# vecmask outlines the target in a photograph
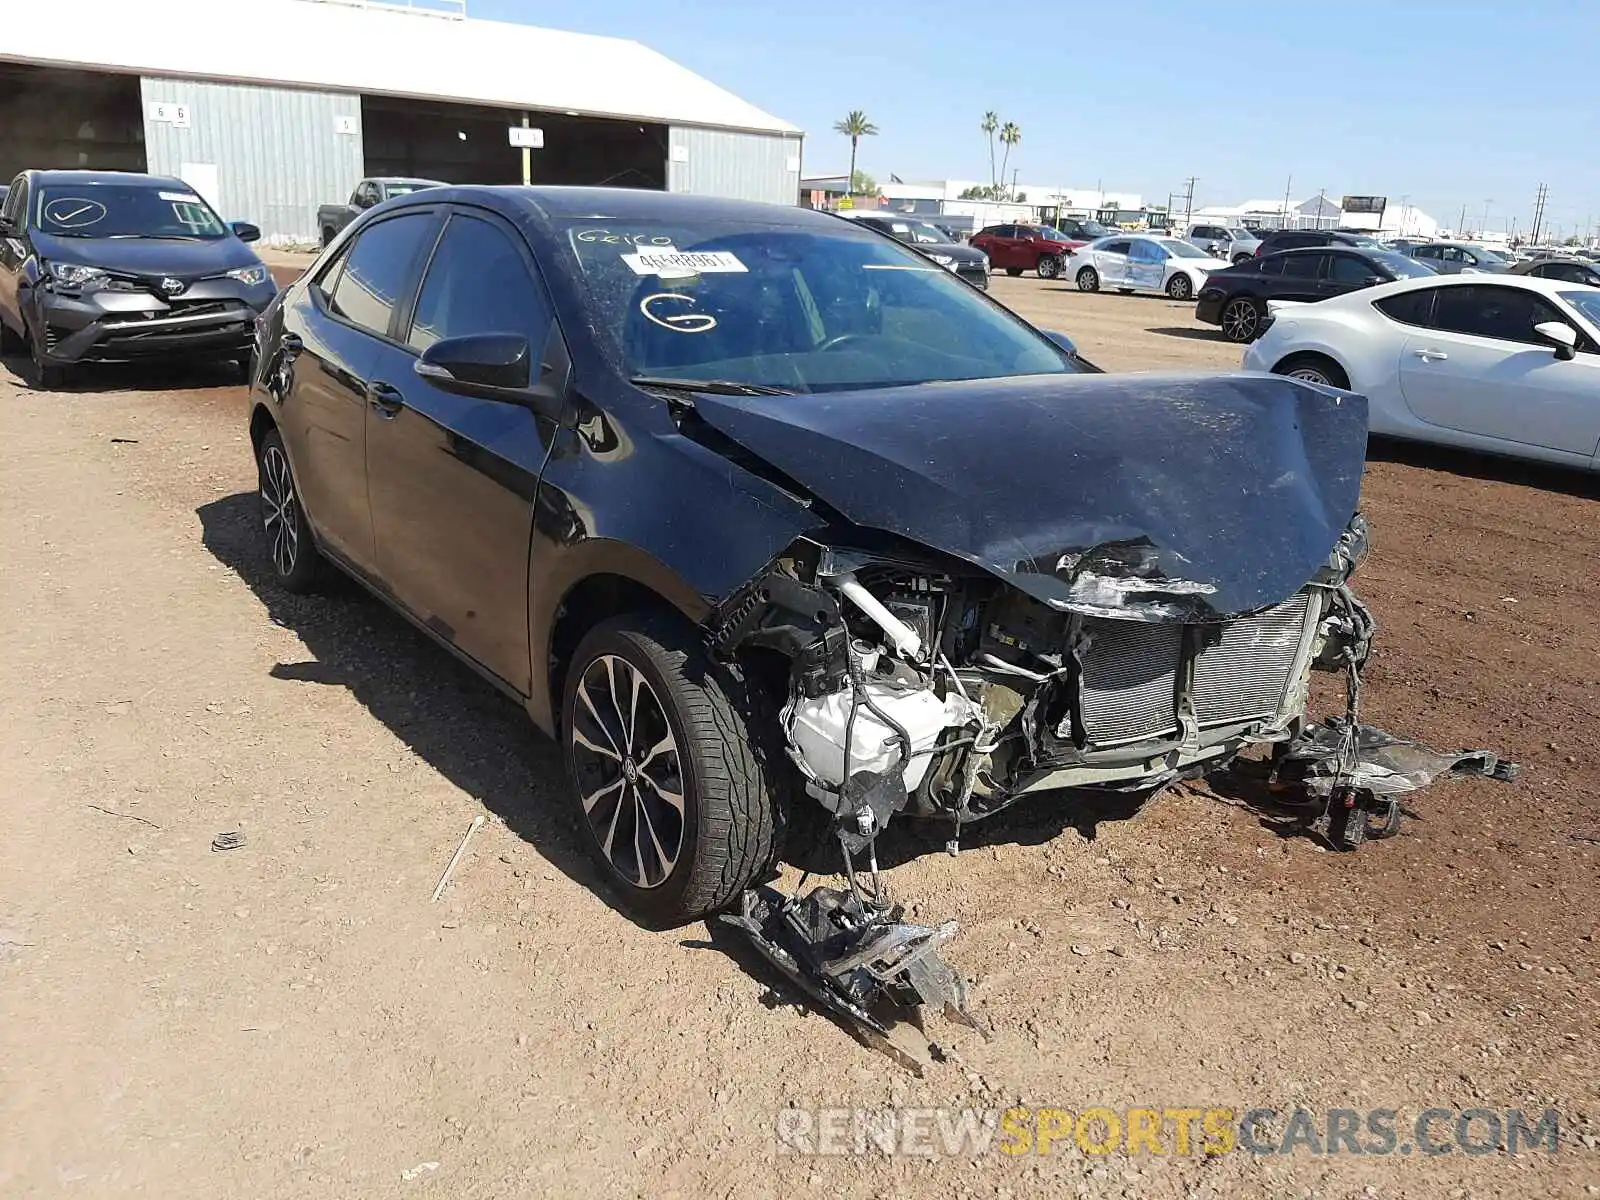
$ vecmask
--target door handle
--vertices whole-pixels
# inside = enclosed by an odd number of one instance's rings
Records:
[[[404,406],[404,398],[402,393],[392,385],[381,381],[373,381],[366,388],[371,409],[379,416],[385,419],[394,419]]]
[[[1413,352],[1415,356],[1426,362],[1431,361],[1446,361],[1449,357],[1447,353],[1436,349],[1418,349]]]

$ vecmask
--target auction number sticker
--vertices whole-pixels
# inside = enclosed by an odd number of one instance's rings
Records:
[[[655,250],[641,250],[636,253],[622,255],[623,260],[635,274],[642,276],[678,277],[698,274],[747,272],[747,268],[733,253],[724,251],[704,252],[687,252],[669,249]]]
[[[189,193],[164,192],[158,192],[159,198],[166,201],[180,203],[199,204],[200,200],[197,195]]]

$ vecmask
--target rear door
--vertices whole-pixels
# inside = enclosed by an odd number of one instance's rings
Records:
[[[437,341],[474,334],[511,333],[527,337],[536,364],[543,358],[554,329],[552,310],[523,237],[496,215],[476,208],[455,207],[426,267],[414,308],[398,337],[379,349],[368,413],[367,468],[380,573],[398,598],[420,621],[525,695],[529,689],[528,574],[534,497],[555,424],[520,405],[460,395],[438,388],[414,371],[419,353]]]
[[[1401,391],[1408,407],[1421,419],[1432,424],[1505,442],[1546,448],[1589,458],[1600,440],[1600,352],[1586,337],[1581,339],[1582,350],[1573,361],[1557,360],[1552,347],[1532,331],[1542,321],[1573,322],[1536,293],[1511,286],[1485,284],[1438,288],[1429,328],[1410,331],[1403,345],[1399,369]]]
[[[285,315],[284,332],[292,356],[290,384],[282,422],[305,509],[322,543],[368,575],[375,573],[376,561],[366,473],[367,390],[380,347],[388,336],[397,310],[414,282],[419,259],[436,232],[439,216],[436,209],[408,209],[365,226],[338,259],[328,264]]]
[[[1321,283],[1328,255],[1321,252],[1307,250],[1285,255],[1282,260],[1282,274],[1272,292],[1271,299],[1313,302],[1324,297]]]
[[[1128,256],[1132,247],[1131,239],[1119,239],[1106,243],[1094,253],[1095,266],[1103,285],[1127,286],[1128,266]]]

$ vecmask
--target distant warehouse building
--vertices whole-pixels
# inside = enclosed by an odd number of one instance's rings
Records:
[[[259,223],[270,241],[316,241],[316,207],[345,199],[364,175],[407,175],[464,183],[522,183],[525,153],[512,140],[539,144],[526,152],[532,182],[639,187],[792,204],[798,202],[802,133],[637,42],[465,18],[463,0],[431,0],[456,10],[448,13],[349,0],[76,0],[68,6],[20,3],[7,13],[0,42],[0,184],[27,168],[120,168],[182,177],[226,217]]]

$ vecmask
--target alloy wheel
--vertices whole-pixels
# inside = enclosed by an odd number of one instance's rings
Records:
[[[271,445],[263,452],[260,489],[264,527],[270,544],[273,563],[280,576],[287,577],[293,574],[299,552],[299,512],[293,477],[285,454],[277,445]]]
[[[1078,273],[1076,280],[1079,290],[1085,292],[1096,292],[1099,287],[1099,278],[1093,268],[1085,267]]]
[[[584,812],[600,850],[618,875],[636,888],[657,888],[671,877],[682,853],[685,833],[685,764],[666,710],[648,679],[624,657],[603,653],[590,661],[579,681],[568,734],[572,763]]]
[[[1299,367],[1287,372],[1287,377],[1320,385],[1330,385],[1331,381],[1323,371],[1313,367]]]
[[[1170,282],[1167,290],[1172,299],[1179,301],[1187,301],[1191,295],[1191,284],[1187,275],[1179,274],[1174,276]]]
[[[1046,255],[1040,258],[1037,268],[1037,272],[1040,278],[1047,279],[1053,279],[1057,277],[1060,271],[1060,263],[1055,257]]]
[[[1259,315],[1253,302],[1247,299],[1237,299],[1230,302],[1223,311],[1221,324],[1225,336],[1231,341],[1240,343],[1247,342],[1255,335],[1259,322]]]

